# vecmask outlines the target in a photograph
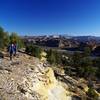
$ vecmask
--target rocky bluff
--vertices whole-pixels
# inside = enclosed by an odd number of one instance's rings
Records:
[[[12,62],[9,59],[5,53],[6,56],[0,60],[0,100],[87,100],[87,92],[88,90],[87,81],[83,79],[75,79],[63,73],[65,72],[62,69],[50,67],[42,62],[38,59],[30,56],[26,54],[20,53],[15,57]],[[100,95],[99,93],[98,95]]]
[[[14,58],[12,62],[10,62],[8,57],[5,57],[2,61],[0,65],[0,100],[68,100],[66,99],[71,97],[67,96],[69,92],[67,94],[67,92],[61,84],[61,83],[57,81],[54,75],[52,68],[48,67],[49,66],[45,67],[42,62],[41,62],[36,58],[28,56],[29,55],[19,53],[19,56],[15,58]]]

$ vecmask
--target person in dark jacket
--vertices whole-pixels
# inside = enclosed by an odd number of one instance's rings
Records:
[[[14,44],[10,44],[9,48],[10,60],[12,60],[12,57],[14,53]]]

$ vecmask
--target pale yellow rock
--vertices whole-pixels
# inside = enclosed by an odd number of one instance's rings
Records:
[[[42,62],[47,60],[46,57],[47,53],[43,51],[41,54],[41,60]]]
[[[96,94],[100,97],[100,93],[99,93],[95,90],[94,90]]]
[[[43,62],[47,60],[45,57],[41,57],[41,61]]]
[[[83,91],[88,92],[88,88],[89,90],[88,86],[83,89],[85,90]]]
[[[41,95],[43,96],[41,97],[46,98],[43,100],[67,100],[66,91],[63,87],[59,84],[58,83],[54,76],[53,70],[51,68],[47,68],[45,71],[45,74],[46,78],[47,78],[45,83],[40,81],[40,83],[39,81],[36,85],[36,90],[34,91],[36,91]]]
[[[48,96],[48,100],[67,100],[66,92],[64,88],[61,86],[58,85],[53,88],[49,90]]]
[[[47,53],[43,51],[41,54],[41,56],[42,56],[46,57]]]
[[[33,58],[29,59],[30,56],[25,54],[20,54],[19,52],[19,58],[14,58],[13,61],[14,65],[11,65],[8,59],[4,59],[3,62],[4,67],[3,65],[2,67],[6,68],[4,70],[0,70],[0,96],[3,95],[2,100],[70,100],[71,96],[69,96],[67,90],[60,84],[59,83],[56,79],[54,75],[53,69],[49,67],[44,67],[42,62],[41,64],[39,60],[39,59],[32,57]],[[21,63],[17,64],[16,63],[17,61],[21,61]],[[12,70],[10,71],[6,70],[8,69]],[[7,99],[3,99],[3,98],[7,97],[5,98]],[[6,64],[8,66],[5,66]]]

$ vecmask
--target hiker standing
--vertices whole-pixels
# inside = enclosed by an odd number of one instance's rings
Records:
[[[10,60],[12,60],[12,57],[14,53],[14,44],[10,44],[9,48]]]

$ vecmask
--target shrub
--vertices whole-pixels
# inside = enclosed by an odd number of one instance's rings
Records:
[[[98,96],[93,88],[90,87],[88,90],[88,93],[87,93],[89,97],[93,99],[94,100],[98,100]]]
[[[26,46],[25,52],[31,55],[40,59],[41,58],[41,54],[42,50],[40,47],[32,45],[27,45],[29,46]]]
[[[0,48],[2,49],[9,44],[9,35],[7,31],[6,33],[2,27],[1,26],[0,29]]]

